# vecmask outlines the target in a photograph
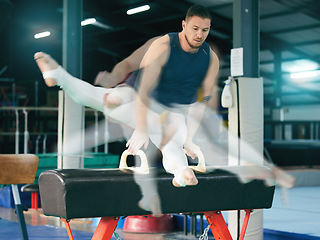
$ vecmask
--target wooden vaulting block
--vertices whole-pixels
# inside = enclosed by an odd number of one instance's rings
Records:
[[[7,184],[30,184],[34,182],[38,165],[39,160],[37,156],[32,154],[0,154],[0,184],[6,185]]]

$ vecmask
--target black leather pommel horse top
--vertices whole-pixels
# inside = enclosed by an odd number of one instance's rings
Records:
[[[60,170],[49,170],[42,173],[39,178],[40,193],[43,211],[45,215],[55,216],[68,220],[75,218],[108,217],[139,215],[147,215],[152,213],[138,207],[138,202],[142,199],[142,194],[139,187],[135,181],[133,174],[123,172],[118,169],[62,169]],[[146,175],[141,176],[140,181],[156,181],[159,196],[163,213],[186,213],[201,212],[205,213],[208,220],[209,213],[225,210],[237,210],[271,208],[274,192],[274,187],[266,186],[263,180],[253,180],[245,184],[241,183],[236,175],[226,171],[218,170],[208,173],[196,174],[199,181],[198,185],[179,188],[173,186],[172,181],[173,175],[167,173],[161,169],[153,169],[151,173]]]

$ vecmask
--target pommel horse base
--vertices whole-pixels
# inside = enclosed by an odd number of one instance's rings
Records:
[[[101,217],[100,222],[92,238],[94,240],[110,240],[112,235],[121,216],[151,215],[151,212],[138,208],[138,203],[142,197],[140,190],[132,175],[116,169],[65,169],[61,170],[49,170],[42,173],[39,178],[39,182],[43,211],[45,215],[60,217],[66,224],[70,240],[73,238],[68,221],[75,218],[88,218]],[[262,180],[254,180],[245,184],[241,183],[235,175],[227,171],[219,170],[196,175],[199,181],[198,185],[181,188],[177,188],[172,185],[172,175],[160,169],[150,169],[154,174],[144,174],[140,181],[156,181],[160,200],[163,213],[204,213],[210,226],[215,239],[233,240],[221,213],[224,210],[246,210],[246,215],[239,239],[244,237],[251,210],[271,207],[275,188],[266,186]]]

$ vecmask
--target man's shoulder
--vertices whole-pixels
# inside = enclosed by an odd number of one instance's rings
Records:
[[[152,43],[152,47],[154,50],[157,49],[157,51],[164,51],[169,50],[170,44],[170,39],[168,34],[165,35],[157,39]]]
[[[155,42],[159,43],[157,44],[162,44],[170,42],[170,39],[169,34],[166,34],[162,36],[155,40]]]

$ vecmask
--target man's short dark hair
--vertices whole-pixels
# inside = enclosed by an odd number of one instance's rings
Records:
[[[190,7],[187,12],[185,20],[186,19],[187,21],[190,17],[197,16],[202,18],[205,19],[207,18],[211,20],[211,15],[208,9],[200,5],[194,5]]]

